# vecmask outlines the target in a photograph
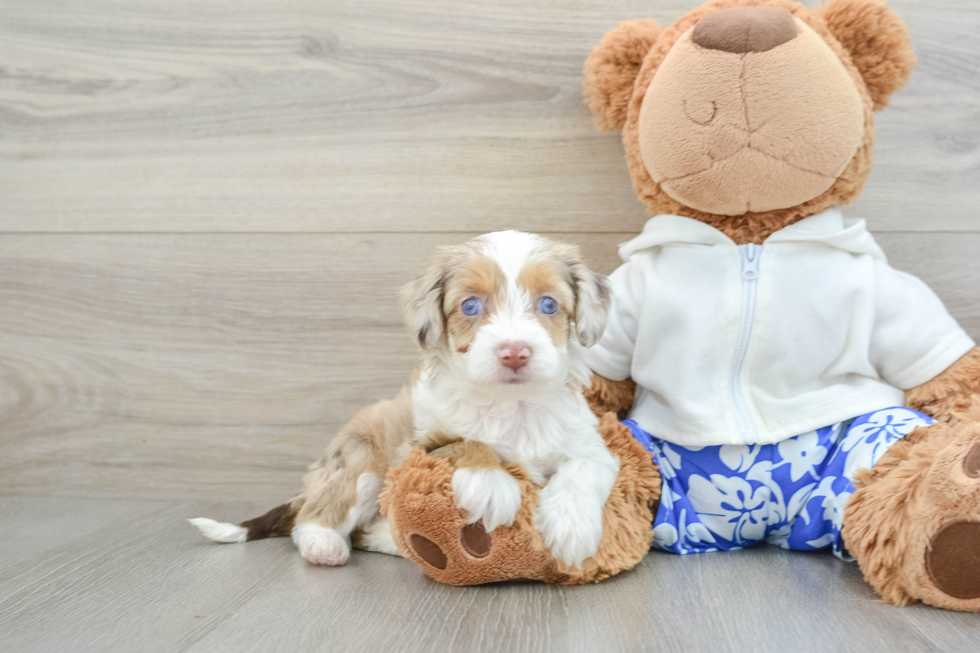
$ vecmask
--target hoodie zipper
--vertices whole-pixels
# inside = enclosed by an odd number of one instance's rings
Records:
[[[744,396],[741,379],[742,371],[749,346],[755,314],[758,283],[762,245],[750,244],[738,246],[741,257],[741,284],[742,288],[740,321],[731,374],[732,397],[742,441],[746,444],[755,443],[758,439],[758,433]]]

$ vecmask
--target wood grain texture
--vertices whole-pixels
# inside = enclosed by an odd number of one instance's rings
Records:
[[[328,438],[363,405],[392,395],[405,382],[417,356],[396,308],[396,290],[420,270],[438,245],[459,242],[466,234],[421,234],[277,235],[7,235],[0,239],[0,486],[0,494],[160,497],[261,501],[271,505],[289,497],[297,488],[303,468],[317,457]],[[974,337],[980,339],[980,256],[980,234],[890,234],[878,238],[896,266],[920,276],[946,300],[950,309]],[[561,234],[562,239],[578,243],[595,268],[608,273],[617,265],[616,246],[630,234]]]
[[[648,15],[668,24],[697,4],[688,0],[600,2],[596,0],[461,2],[457,0],[256,0],[200,3],[194,0],[48,0],[33,2],[0,1],[0,232],[240,232],[489,231],[511,227],[534,231],[638,232],[645,216],[632,191],[618,134],[597,132],[580,95],[583,61],[604,32],[620,21]],[[978,230],[975,187],[980,169],[980,48],[980,4],[969,0],[892,0],[909,25],[921,61],[909,85],[880,116],[876,167],[855,209],[879,231]]]
[[[764,653],[835,651],[974,651],[977,615],[950,613],[922,606],[900,609],[881,603],[861,578],[858,568],[826,554],[792,553],[767,546],[739,552],[682,556],[653,552],[633,571],[593,586],[562,588],[533,583],[510,583],[458,589],[430,581],[409,560],[356,551],[346,567],[328,569],[307,566],[286,538],[232,546],[206,542],[182,519],[203,514],[232,519],[244,518],[261,508],[253,504],[2,498],[0,502],[0,532],[24,535],[0,542],[0,650],[27,653],[47,651],[236,651],[422,652],[437,651],[579,652],[608,651],[757,651]]]

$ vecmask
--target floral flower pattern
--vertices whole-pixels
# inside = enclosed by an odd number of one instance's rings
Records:
[[[624,422],[659,465],[663,482],[663,493],[654,524],[654,546],[680,554],[738,549],[766,542],[791,550],[817,550],[829,547],[837,557],[847,558],[841,535],[844,506],[855,489],[851,480],[858,469],[872,467],[894,443],[915,429],[934,423],[930,417],[907,408],[897,407],[882,410],[776,443],[765,445],[728,445],[687,449],[652,436],[631,419]]]
[[[817,431],[809,433],[785,440],[776,444],[779,454],[783,460],[782,464],[790,464],[791,479],[795,482],[807,475],[815,479],[819,478],[816,472],[816,467],[824,461],[828,453],[828,448],[820,444],[820,436]]]

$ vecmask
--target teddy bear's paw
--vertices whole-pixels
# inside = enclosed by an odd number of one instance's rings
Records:
[[[965,600],[980,599],[980,518],[980,440],[958,455],[947,477],[956,488],[952,495],[960,494],[965,501],[959,503],[973,507],[962,515],[970,518],[955,518],[943,523],[932,537],[925,555],[926,569],[930,578],[937,588],[954,599]]]
[[[493,543],[491,534],[487,532],[481,522],[465,525],[460,532],[460,546],[467,555],[476,559],[481,559],[486,557],[490,554]],[[449,560],[445,552],[438,544],[419,534],[412,534],[409,539],[410,546],[417,556],[433,567],[440,570],[446,569]]]
[[[958,520],[945,523],[932,538],[931,547],[926,554],[926,562],[928,573],[938,589],[953,598],[967,600],[980,598],[980,521]]]
[[[314,524],[302,524],[295,527],[292,532],[292,538],[297,546],[302,557],[312,564],[327,566],[339,566],[344,564],[349,560],[350,548],[345,538],[340,535],[337,531]]]
[[[553,556],[569,567],[580,568],[582,563],[597,552],[602,536],[602,505],[597,502],[582,501],[582,497],[578,493],[558,492],[550,492],[547,485],[541,493],[540,503],[535,516],[535,523],[542,536],[545,545],[551,552]]]
[[[942,608],[960,611],[980,612],[980,424],[952,421],[933,424],[894,446],[876,465],[874,470],[857,476],[857,489],[848,501],[845,512],[844,537],[848,549],[857,560],[866,578],[886,601],[900,605],[920,601]]]
[[[467,521],[471,525],[481,521],[486,532],[491,532],[501,525],[512,525],[522,502],[520,485],[517,480],[503,469],[495,468],[461,468],[453,472],[452,485],[457,507],[467,512]]]

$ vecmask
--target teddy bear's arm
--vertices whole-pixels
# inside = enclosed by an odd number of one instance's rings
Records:
[[[482,443],[469,440],[458,440],[452,443],[431,451],[430,455],[434,458],[445,459],[455,468],[475,467],[494,468],[502,467],[502,460],[491,448]]]
[[[965,412],[973,401],[980,398],[980,348],[974,348],[968,352],[955,363],[938,376],[926,383],[906,392],[906,402],[909,407],[929,415],[942,422],[950,421],[954,414]]]
[[[609,412],[616,414],[621,419],[625,419],[634,401],[635,382],[629,378],[622,381],[613,381],[594,372],[592,386],[584,391],[585,396],[591,409],[596,416],[600,417]]]
[[[439,449],[448,447],[461,441],[461,437],[436,429],[432,429],[421,436],[417,436],[414,440],[409,443],[411,447],[421,447],[428,453]]]

